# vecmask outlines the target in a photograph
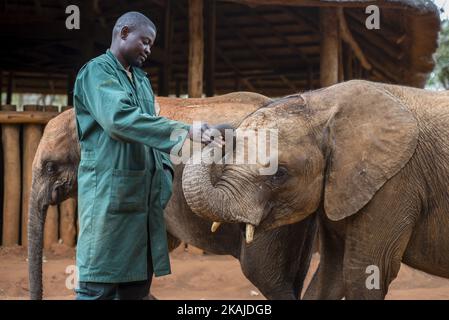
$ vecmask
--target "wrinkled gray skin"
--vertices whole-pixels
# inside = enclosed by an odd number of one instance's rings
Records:
[[[302,289],[304,279],[309,266],[312,244],[316,230],[315,218],[259,234],[258,240],[247,246],[244,240],[244,225],[232,224],[223,225],[213,234],[210,230],[212,223],[193,214],[185,202],[181,187],[182,166],[178,164],[175,168],[175,175],[173,195],[165,211],[169,243],[171,250],[180,244],[180,240],[198,247],[210,253],[231,255],[240,260],[242,270],[245,275],[260,291],[267,299],[298,299]],[[77,197],[76,175],[79,161],[79,146],[77,138],[73,110],[69,110],[50,121],[46,128],[33,163],[33,177],[29,215],[29,274],[31,299],[42,299],[42,249],[43,227],[47,206],[59,203],[69,197]],[[185,113],[202,111],[194,111],[190,108],[183,111]],[[301,236],[293,238],[292,234]],[[179,105],[184,101],[178,100]]]
[[[420,89],[357,80],[339,84],[327,88],[282,98],[255,112],[242,121],[236,132],[246,129],[271,128],[279,130],[279,169],[275,174],[267,176],[256,174],[261,165],[226,165],[220,180],[212,182],[208,177],[212,166],[204,164],[187,164],[183,172],[183,188],[186,200],[194,212],[213,221],[243,223],[255,226],[255,239],[266,230],[290,224],[314,216],[319,216],[320,266],[306,292],[305,299],[383,299],[387,293],[390,283],[396,277],[402,262],[433,275],[449,278],[449,93],[428,91]]]

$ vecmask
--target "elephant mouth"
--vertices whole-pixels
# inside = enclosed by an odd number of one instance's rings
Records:
[[[69,181],[66,181],[62,182],[56,182],[52,190],[50,198],[49,205],[55,205],[61,202],[67,198],[68,198],[70,190],[71,190]]]
[[[241,230],[245,239],[247,244],[249,244],[254,241],[255,228],[257,228],[253,225],[248,223],[246,224],[242,224],[241,226]]]
[[[249,223],[243,224],[241,228],[247,243],[251,243],[254,239],[257,231],[257,233],[264,232],[273,229],[275,226],[273,219],[274,219],[274,215],[276,211],[276,208],[273,203],[269,202],[266,207],[266,209],[259,223],[255,225]]]
[[[254,241],[256,228],[260,233],[260,231],[264,231],[268,229],[270,229],[270,224],[265,222],[267,221],[266,220],[262,220],[259,225],[254,225],[250,223],[241,223],[240,225],[240,229],[242,234],[245,239],[247,244],[249,244]],[[213,222],[211,226],[211,232],[216,232],[220,227],[222,223],[220,222]],[[271,205],[269,205],[265,215],[263,216],[265,217],[270,215],[273,211],[274,207]]]
[[[57,204],[59,199],[60,199],[60,194],[58,190],[59,189],[53,189],[52,193],[51,194],[50,200],[48,204],[51,205],[55,205]]]

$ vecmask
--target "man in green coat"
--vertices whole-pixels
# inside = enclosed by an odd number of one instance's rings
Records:
[[[183,142],[188,135],[191,139],[193,134],[190,125],[155,115],[153,91],[145,72],[140,68],[149,55],[156,36],[156,28],[148,18],[138,12],[128,12],[119,18],[114,26],[111,47],[106,53],[91,60],[79,70],[74,89],[74,102],[78,135],[81,148],[81,159],[78,171],[78,208],[80,229],[77,247],[77,261],[79,284],[76,290],[77,299],[142,299],[148,295],[153,273],[157,276],[170,274],[170,268],[163,210],[171,195],[173,169],[168,155],[174,146]],[[169,138],[176,129],[185,129],[185,135],[174,141]],[[209,126],[205,125],[201,128],[206,131]],[[202,138],[208,139],[207,132]]]

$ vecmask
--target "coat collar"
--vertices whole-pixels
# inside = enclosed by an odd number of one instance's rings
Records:
[[[121,64],[115,56],[111,51],[110,49],[107,49],[106,54],[106,56],[115,67],[126,75],[126,71],[122,64]],[[136,67],[132,67],[133,69],[133,74],[138,82],[141,82],[147,75],[147,73],[140,68]]]

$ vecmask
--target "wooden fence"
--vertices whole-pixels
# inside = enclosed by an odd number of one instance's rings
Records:
[[[7,246],[20,245],[27,246],[27,234],[28,208],[32,176],[32,163],[45,126],[49,120],[58,115],[58,107],[52,106],[24,105],[24,112],[18,112],[16,107],[11,105],[2,105],[0,109],[0,120],[2,143],[2,151],[0,155],[0,175],[3,174],[3,179],[0,183],[0,191],[2,204],[0,216],[1,228],[1,246]],[[57,206],[52,206],[48,208],[44,231],[44,248],[48,249],[54,244],[59,242],[73,247],[76,243],[77,226],[76,215],[76,200],[69,199]],[[62,111],[68,110],[70,106],[62,107]]]

